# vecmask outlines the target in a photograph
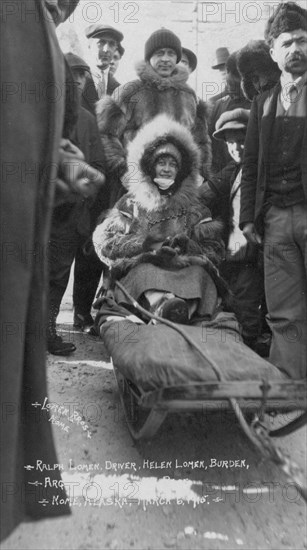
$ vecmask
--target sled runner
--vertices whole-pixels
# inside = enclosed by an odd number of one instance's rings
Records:
[[[129,319],[129,311],[126,319],[101,323],[100,334],[112,359],[115,374],[128,427],[132,436],[136,440],[153,437],[169,412],[200,411],[206,412],[226,410],[232,408],[231,400],[235,400],[236,406],[249,418],[253,415],[261,416],[265,413],[276,413],[288,411],[306,411],[306,380],[291,380],[278,369],[256,354],[241,341],[237,322],[233,314],[221,312],[213,320],[201,322],[193,326],[166,324],[137,324]],[[269,434],[281,436],[296,429],[306,421],[306,413],[303,412],[292,422]]]

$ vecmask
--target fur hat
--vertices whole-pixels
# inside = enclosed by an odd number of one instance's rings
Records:
[[[307,30],[307,10],[302,8],[294,2],[289,2],[285,3],[279,4],[275,12],[268,20],[265,30],[265,38],[269,45],[271,45],[273,40],[277,38],[281,34],[285,32],[290,32],[299,29]]]
[[[275,85],[279,79],[281,72],[277,64],[273,60],[270,54],[270,48],[264,40],[252,40],[238,52],[237,59],[237,66],[242,79],[241,84],[245,97],[251,101],[258,92],[253,82],[253,75],[260,76],[266,80],[266,84],[262,85],[262,89],[268,89]]]
[[[145,44],[145,60],[148,62],[156,50],[163,48],[171,48],[176,52],[177,56],[177,63],[180,61],[182,53],[181,43],[179,38],[171,31],[163,27],[152,34],[148,39]]]
[[[179,150],[174,144],[170,142],[166,142],[165,144],[159,145],[158,146],[155,150],[152,156],[153,164],[155,164],[159,157],[164,156],[169,156],[173,157],[176,161],[178,165],[179,170],[180,169],[182,160],[182,156]]]
[[[241,108],[237,108],[230,111],[224,112],[219,118],[216,123],[216,130],[213,134],[214,139],[225,139],[225,131],[242,130],[246,130],[248,122],[250,111],[246,109]]]
[[[240,79],[240,75],[238,71],[237,64],[237,58],[238,52],[232,52],[234,53],[230,54],[226,62],[226,68],[227,72],[232,74],[235,78],[239,80]]]

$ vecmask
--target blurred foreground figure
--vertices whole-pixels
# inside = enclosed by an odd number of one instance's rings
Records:
[[[58,462],[55,451],[49,417],[36,403],[43,405],[46,394],[46,323],[48,279],[46,250],[49,234],[54,192],[59,162],[65,163],[67,140],[60,149],[64,121],[65,81],[64,59],[55,34],[55,25],[64,21],[73,10],[79,0],[23,1],[11,0],[9,12],[4,16],[1,31],[3,93],[1,107],[2,180],[1,185],[1,247],[3,255],[1,274],[1,407],[2,411],[1,424],[1,539],[5,538],[24,518],[41,519],[70,513],[68,505],[51,506],[52,497],[57,494],[60,499],[65,498],[65,491],[60,488],[43,489],[43,485],[32,485],[36,482],[43,483],[44,473],[37,468],[37,460],[52,467]],[[52,472],[52,480],[60,480],[59,469]],[[45,507],[41,502],[47,500]],[[65,187],[65,180],[60,184]]]

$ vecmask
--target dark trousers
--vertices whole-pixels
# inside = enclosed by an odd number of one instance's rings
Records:
[[[89,314],[92,306],[103,270],[103,266],[92,247],[90,251],[87,251],[87,247],[80,247],[76,250],[74,273],[73,298],[75,312],[85,316]]]
[[[269,322],[272,332],[272,344],[270,352],[270,361],[292,377],[298,379],[306,377],[307,363],[307,213],[307,204],[303,203],[283,208],[271,206],[266,215],[265,220],[264,254],[265,284]]]
[[[98,258],[92,247],[89,253],[84,250],[89,237],[79,233],[74,217],[65,221],[54,220],[52,224],[51,235],[48,248],[49,268],[49,294],[50,304],[56,308],[59,308],[68,284],[72,264],[75,259],[73,297],[74,307],[76,312],[85,316],[90,314],[92,306],[102,272],[103,265]]]
[[[261,328],[261,307],[263,303],[264,293],[264,278],[263,269],[256,264],[252,263],[245,263],[228,261],[222,264],[221,274],[229,284],[230,288],[234,295],[234,304],[233,309],[242,328],[242,336],[246,344],[253,345],[260,334]]]
[[[59,308],[64,294],[66,290],[68,283],[72,264],[78,249],[84,244],[85,238],[78,233],[75,228],[71,227],[67,224],[62,226],[52,227],[51,236],[48,248],[49,270],[49,295],[50,305]]]

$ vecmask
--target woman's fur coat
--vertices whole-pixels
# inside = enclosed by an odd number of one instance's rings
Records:
[[[161,77],[148,62],[142,62],[136,67],[139,78],[118,87],[111,97],[105,97],[98,102],[96,107],[98,124],[105,152],[107,170],[109,174],[121,174],[125,165],[127,146],[134,138],[138,130],[159,114],[165,113],[191,131],[193,137],[201,152],[200,174],[207,179],[211,165],[211,141],[208,134],[207,113],[207,108],[205,103],[197,98],[196,94],[187,83],[189,73],[185,67],[177,66],[173,74],[167,78]]]
[[[216,267],[223,255],[223,247],[221,239],[222,223],[212,221],[210,210],[199,200],[198,176],[199,158],[199,151],[189,131],[177,122],[161,114],[145,126],[128,147],[128,158],[129,170],[123,182],[128,191],[117,203],[104,220],[95,230],[93,240],[97,255],[104,262],[111,266],[111,276],[115,279],[121,278],[133,267],[141,263],[150,263],[168,269],[180,268],[195,264],[204,266],[216,274]],[[175,183],[176,190],[166,195],[162,195],[152,180],[150,173],[150,161],[154,149],[165,142],[171,142],[180,150],[183,161]]]

